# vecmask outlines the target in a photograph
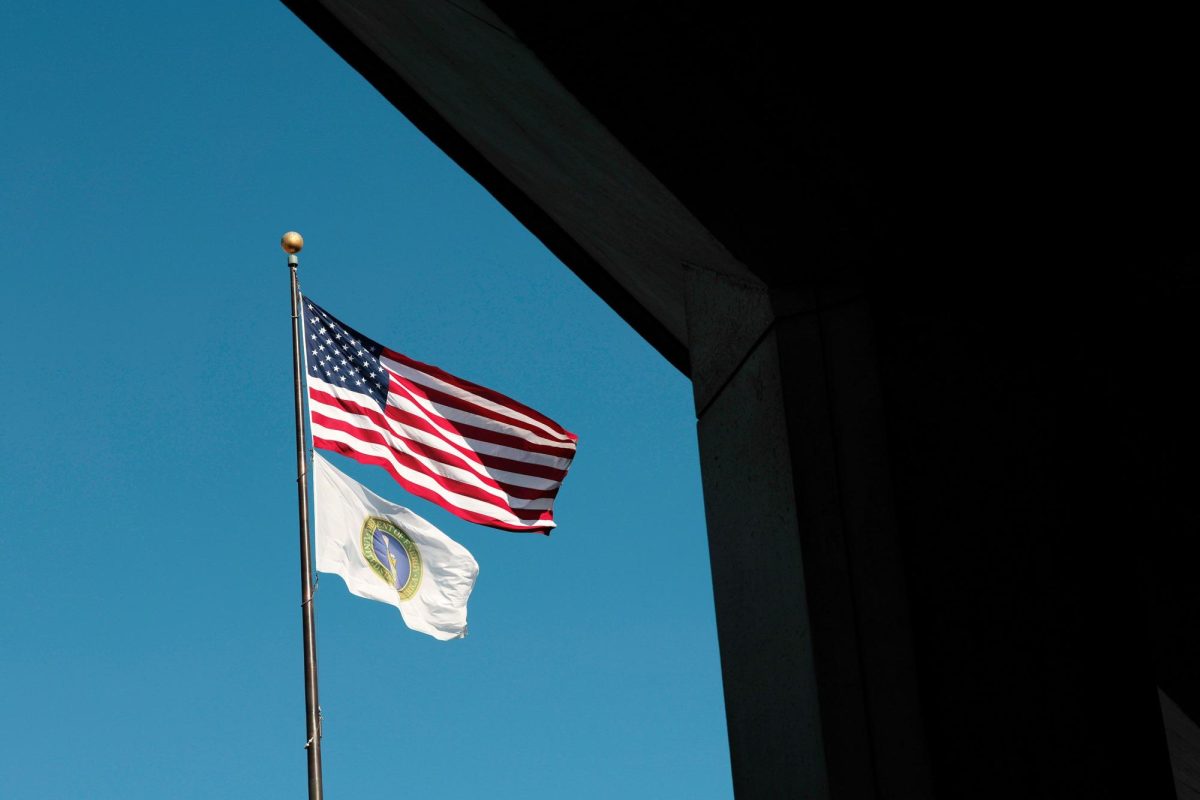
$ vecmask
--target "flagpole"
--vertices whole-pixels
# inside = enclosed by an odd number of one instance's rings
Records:
[[[299,292],[297,275],[298,255],[303,246],[303,238],[297,232],[288,232],[282,237],[281,245],[287,254],[291,284],[292,335],[296,437],[298,505],[299,509],[300,559],[307,741],[308,789],[309,800],[322,800],[321,731],[317,684],[317,668],[313,597],[313,584],[310,548],[308,486],[303,413],[303,377],[300,344]]]

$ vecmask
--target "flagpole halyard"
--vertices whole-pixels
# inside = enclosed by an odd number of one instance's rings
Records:
[[[305,445],[303,392],[304,382],[300,344],[301,335],[298,278],[298,255],[304,243],[300,234],[293,231],[284,234],[280,244],[288,256],[291,290],[293,366],[296,434],[301,583],[307,739],[308,787],[309,800],[323,800],[321,753],[321,731],[317,684],[317,668],[312,567],[310,548],[309,506],[308,493],[308,464]]]

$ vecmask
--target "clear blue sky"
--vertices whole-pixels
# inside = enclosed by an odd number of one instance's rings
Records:
[[[0,413],[0,796],[6,798],[296,798],[304,796],[305,762],[287,272],[278,238],[290,228],[305,234],[300,273],[305,291],[344,321],[392,348],[518,398],[580,435],[580,451],[555,508],[560,528],[549,538],[474,527],[404,492],[384,473],[332,455],[338,466],[385,497],[410,506],[470,549],[481,564],[466,640],[441,643],[405,628],[394,608],[349,595],[336,575],[320,582],[317,611],[327,797],[724,798],[731,789],[690,385],[519,224],[276,1],[200,3],[8,3],[0,7],[0,267],[3,304]]]

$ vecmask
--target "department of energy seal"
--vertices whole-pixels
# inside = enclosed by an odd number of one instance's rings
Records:
[[[374,572],[396,590],[401,600],[408,600],[417,592],[422,576],[422,565],[419,548],[403,530],[387,519],[376,517],[368,517],[363,524],[361,541],[363,554]]]

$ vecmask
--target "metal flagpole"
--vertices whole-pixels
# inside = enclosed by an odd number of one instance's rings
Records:
[[[309,529],[309,511],[303,411],[303,378],[300,345],[301,334],[298,280],[298,254],[303,246],[303,238],[297,232],[288,232],[282,237],[281,244],[288,256],[291,285],[293,364],[295,404],[298,502],[299,510],[301,583],[307,739],[308,785],[309,800],[322,800],[321,736],[317,684],[317,667],[313,599],[313,585]]]

